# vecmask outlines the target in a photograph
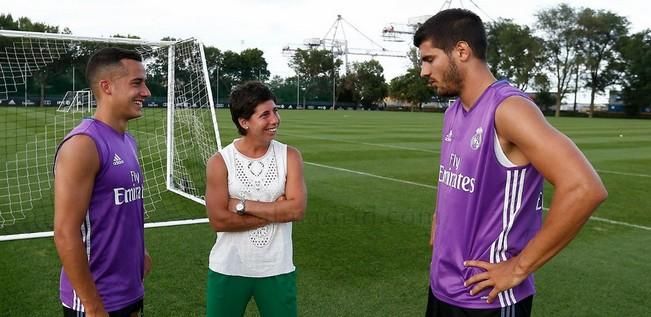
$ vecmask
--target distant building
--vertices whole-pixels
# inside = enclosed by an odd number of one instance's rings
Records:
[[[624,112],[625,110],[625,106],[623,100],[621,96],[621,91],[615,90],[610,90],[609,92],[608,109],[609,112]]]
[[[588,103],[577,103],[576,106],[576,111],[578,112],[582,112],[586,113],[590,112],[590,104]],[[594,111],[597,112],[604,112],[608,111],[608,106],[605,104],[594,103]],[[563,103],[562,105],[561,103],[561,111],[574,111],[574,106],[573,102],[572,104]]]
[[[614,90],[610,90],[609,93],[608,112],[626,112],[625,107],[626,106],[623,99],[621,95],[621,91]],[[647,114],[651,113],[651,100],[649,103],[640,107],[639,110],[640,113]]]

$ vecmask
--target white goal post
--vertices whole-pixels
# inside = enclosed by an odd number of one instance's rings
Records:
[[[68,91],[60,102],[57,111],[62,112],[92,112],[92,107],[95,103],[92,93],[91,89],[82,89],[84,90],[72,91]]]
[[[75,87],[75,70],[82,71],[88,58],[98,48],[112,46],[129,48],[137,51],[142,55],[148,78],[147,82],[153,97],[143,105],[144,117],[130,121],[129,131],[138,141],[141,163],[145,176],[145,207],[148,227],[169,223],[197,222],[197,218],[205,217],[204,207],[194,208],[187,201],[204,204],[205,180],[205,164],[209,157],[222,148],[203,45],[194,39],[175,41],[145,41],[140,39],[83,37],[73,35],[0,30],[0,155],[0,241],[48,235],[52,222],[52,176],[53,159],[58,142],[84,117],[88,117],[95,102],[89,89],[67,90],[58,107],[56,102],[43,105],[18,106],[19,102],[3,102],[26,99],[37,90],[35,86],[52,87],[72,80],[71,87]],[[40,88],[47,95],[45,99],[50,98],[48,89]]]

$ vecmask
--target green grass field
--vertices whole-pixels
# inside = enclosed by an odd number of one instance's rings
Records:
[[[298,270],[299,316],[422,316],[426,305],[430,251],[428,244],[431,215],[434,206],[441,122],[441,114],[347,111],[281,111],[282,123],[278,139],[300,149],[303,155],[309,195],[308,210],[304,220],[294,225],[294,260]],[[651,197],[648,193],[651,183],[651,120],[586,119],[582,118],[550,118],[551,123],[569,136],[581,148],[600,174],[609,191],[609,199],[602,205],[572,244],[535,274],[538,292],[534,300],[533,316],[650,316],[651,312],[647,299],[651,293]],[[146,229],[146,243],[154,262],[154,270],[146,281],[145,311],[148,316],[205,316],[205,284],[209,252],[215,237],[206,223],[186,226]],[[59,316],[58,283],[60,266],[51,237],[31,240],[0,242],[0,316]],[[176,196],[162,194],[164,204],[153,213],[150,220],[176,219],[180,214],[166,215],[166,207],[183,209],[186,217],[202,217],[205,213],[202,206],[185,202]],[[43,202],[30,213],[23,226],[37,230],[51,226],[50,194],[44,194]],[[40,132],[41,127],[16,118],[28,114],[0,108],[3,134],[7,127]],[[236,136],[228,112],[221,109],[218,114],[224,145]],[[163,124],[162,116],[149,109],[143,121],[154,121],[142,128]],[[10,147],[0,144],[0,159],[8,160]],[[249,305],[247,316],[257,316],[254,305]],[[551,187],[546,185],[546,202],[551,198]]]

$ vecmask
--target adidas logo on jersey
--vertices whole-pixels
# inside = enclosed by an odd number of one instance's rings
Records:
[[[453,137],[453,133],[451,129],[448,134],[445,135],[444,141],[448,142],[452,142]]]
[[[114,154],[113,163],[114,166],[124,164],[124,161],[116,154]]]

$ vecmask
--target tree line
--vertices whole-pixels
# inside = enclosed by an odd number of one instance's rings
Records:
[[[543,110],[553,110],[559,115],[561,102],[579,89],[590,90],[590,115],[594,111],[594,97],[608,88],[619,87],[627,112],[635,114],[651,104],[651,30],[630,34],[630,22],[624,17],[610,11],[571,7],[566,3],[536,12],[533,27],[518,24],[509,19],[499,19],[487,23],[488,50],[487,61],[493,73],[499,78],[506,78],[521,89],[536,92],[535,100]],[[233,86],[248,80],[261,80],[269,84],[281,103],[347,103],[369,107],[378,106],[387,97],[418,106],[436,99],[435,93],[419,75],[420,62],[415,48],[407,54],[411,65],[404,73],[387,83],[382,65],[375,60],[354,63],[342,73],[342,59],[331,51],[314,49],[297,49],[287,63],[296,75],[285,78],[270,75],[263,52],[256,48],[246,49],[238,53],[206,45],[204,49],[214,96],[222,103],[228,102],[227,97]],[[69,59],[52,65],[32,77],[29,93],[64,94],[72,84],[72,69],[80,73],[75,76],[78,87],[83,85],[83,72],[91,47],[79,47],[79,52]],[[71,33],[70,29],[36,22],[24,17],[14,20],[9,13],[0,17],[0,28],[15,30],[54,33]],[[152,94],[165,96],[164,64],[150,72]],[[161,40],[174,40],[170,36]]]
[[[628,113],[637,114],[642,109],[651,105],[651,30],[647,29],[630,35],[630,22],[624,17],[610,11],[587,8],[574,8],[564,3],[554,7],[541,10],[535,14],[536,21],[533,27],[518,24],[509,19],[500,19],[487,23],[487,37],[488,43],[487,62],[492,72],[499,78],[506,78],[513,84],[523,90],[536,92],[535,101],[544,110],[554,109],[556,116],[559,115],[561,102],[570,94],[582,89],[590,90],[590,116],[593,112],[595,96],[610,87],[621,87],[621,97]],[[416,54],[413,50],[409,55],[413,65],[405,74],[391,81],[389,94],[414,103],[425,102],[431,97],[426,89],[419,85],[419,68]]]
[[[489,23],[487,33],[489,46],[488,61],[492,71],[498,76],[508,78],[522,89],[530,85],[543,96],[549,95],[553,90],[553,98],[538,102],[548,107],[552,101],[558,117],[560,105],[565,96],[580,89],[588,89],[590,93],[590,116],[594,110],[594,100],[596,95],[605,92],[606,88],[618,86],[623,88],[621,95],[629,113],[637,113],[641,108],[651,105],[651,90],[644,86],[651,73],[649,53],[651,46],[651,35],[649,29],[633,34],[629,34],[630,22],[624,17],[607,10],[594,10],[590,8],[574,8],[566,4],[560,4],[555,7],[538,11],[534,28],[516,24],[506,18]]]

